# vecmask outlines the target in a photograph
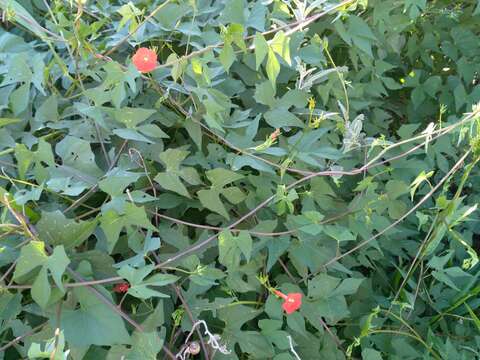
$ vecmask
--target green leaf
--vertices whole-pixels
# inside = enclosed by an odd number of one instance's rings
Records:
[[[128,290],[128,294],[141,299],[149,299],[153,297],[163,298],[167,298],[170,296],[148,287],[147,286],[147,285],[146,285],[141,284],[130,287]]]
[[[246,196],[238,187],[227,187],[229,188],[224,188],[221,193],[230,203],[234,204],[238,204],[243,201],[245,200]]]
[[[356,239],[356,235],[355,235],[347,228],[343,227],[339,225],[328,225],[324,227],[324,229],[325,233],[333,238],[339,242],[348,241],[352,241]]]
[[[415,108],[418,108],[423,102],[426,98],[425,92],[424,92],[422,87],[417,87],[412,91],[411,95],[411,99],[413,104]]]
[[[121,231],[124,227],[131,228],[142,228],[149,229],[156,232],[156,228],[151,223],[147,216],[144,207],[138,207],[131,203],[125,203],[124,206],[123,213],[120,214],[113,210],[109,210],[105,213],[104,213],[100,219],[100,226],[106,236],[108,252],[111,253],[117,242]]]
[[[21,299],[22,301],[22,295],[18,292],[14,294],[10,292],[4,292],[0,298],[0,318],[6,322],[7,322],[17,317],[17,316],[22,310]]]
[[[73,294],[81,306],[75,310],[63,309],[62,314],[62,324],[64,331],[66,340],[71,346],[86,347],[91,345],[108,346],[118,344],[126,344],[130,343],[130,337],[126,329],[122,318],[113,310],[99,299],[85,287],[73,289]],[[103,291],[101,293],[112,303],[111,295]]]
[[[188,198],[192,198],[191,197],[188,191],[181,181],[179,176],[173,173],[159,173],[155,176],[154,180],[164,188],[168,190],[172,191]]]
[[[228,267],[233,267],[237,266],[240,261],[240,250],[236,244],[234,236],[228,231],[224,231],[220,233],[218,238],[219,258],[219,262],[224,265]]]
[[[271,344],[265,337],[258,332],[252,331],[240,331],[236,334],[239,345],[242,351],[245,353],[251,354],[253,358],[260,359],[264,359],[273,357],[275,353]]]
[[[225,43],[219,55],[219,59],[224,68],[227,73],[235,60],[236,59],[235,54],[233,48],[230,43]]]
[[[237,23],[233,23],[228,26],[227,31],[227,37],[233,41],[233,43],[237,45],[243,52],[247,51],[246,45],[244,39],[244,29],[243,25]]]
[[[196,193],[201,203],[204,207],[213,211],[221,215],[227,219],[230,219],[229,215],[224,206],[220,198],[220,192],[214,188],[209,190],[201,190]]]
[[[176,81],[183,75],[184,67],[183,61],[179,59],[179,58],[176,53],[171,53],[167,58],[166,63],[173,63],[171,70],[171,75],[175,82]]]
[[[123,139],[149,143],[153,143],[153,141],[152,141],[141,134],[137,131],[133,129],[123,128],[119,129],[114,129],[112,132],[116,135]]]
[[[152,265],[147,265],[143,267],[138,268],[138,269],[133,267],[129,265],[124,265],[118,270],[118,274],[125,279],[132,285],[140,284],[146,276],[148,276],[154,268],[154,266]]]
[[[245,21],[244,14],[245,5],[244,0],[232,0],[225,3],[225,7],[222,12],[220,18],[223,23],[229,23],[244,24]]]
[[[281,57],[289,65],[291,65],[290,50],[290,38],[282,31],[278,31],[275,35],[270,44],[270,49]]]
[[[432,276],[439,281],[454,289],[459,292],[460,290],[456,285],[455,283],[446,272],[445,270],[439,271],[436,270],[432,272]]]
[[[51,256],[47,259],[46,265],[50,271],[51,274],[58,288],[63,292],[65,292],[62,281],[62,276],[66,269],[70,261],[65,252],[64,247],[61,245],[55,247]]]
[[[41,266],[46,262],[48,257],[44,249],[44,243],[40,241],[30,241],[29,243],[21,248],[20,255],[18,259],[13,278],[15,280],[27,274],[31,271],[39,266]]]
[[[299,127],[304,128],[304,123],[300,119],[293,114],[287,110],[283,108],[277,108],[264,113],[264,117],[267,123],[271,126],[275,128],[290,127]]]
[[[412,202],[416,191],[420,185],[434,175],[434,171],[431,171],[427,173],[423,170],[416,178],[412,183],[410,186],[410,195]]]
[[[30,31],[41,39],[45,38],[49,38],[49,34],[35,19],[20,3],[14,0],[0,0],[0,8],[4,11],[9,11],[9,16],[12,16],[14,21]]]
[[[25,83],[12,92],[10,96],[10,100],[13,114],[17,116],[21,113],[26,110],[27,106],[28,106],[29,100],[30,83]]]
[[[272,86],[270,81],[266,81],[262,83],[261,83],[256,86],[255,93],[254,97],[257,102],[268,106],[272,108],[275,103],[275,90]]]
[[[250,260],[251,255],[252,251],[253,243],[252,239],[250,235],[247,231],[240,231],[238,235],[235,240],[238,247],[242,252],[246,258],[247,262],[251,261]]]
[[[355,294],[358,290],[359,287],[365,279],[361,278],[349,278],[342,280],[342,281],[338,287],[329,295],[331,296],[346,295],[350,295]]]
[[[184,123],[185,128],[191,138],[200,150],[202,147],[202,132],[201,128],[199,124],[190,119],[186,119]]]
[[[362,359],[367,360],[382,360],[383,358],[380,352],[375,350],[371,348],[367,348],[362,350]]]
[[[125,107],[120,109],[103,108],[106,112],[112,115],[115,120],[125,125],[127,128],[132,129],[149,118],[151,116],[156,113],[156,109],[149,109],[137,108]]]
[[[52,95],[47,98],[37,110],[35,114],[35,121],[40,124],[44,124],[48,122],[54,122],[58,121],[59,117],[58,110],[58,101],[56,95]]]
[[[185,160],[189,153],[190,152],[182,150],[176,149],[169,149],[159,154],[159,157],[163,164],[165,165],[167,172],[177,171],[180,169],[180,165],[183,160]]]
[[[407,194],[409,191],[409,186],[404,182],[400,180],[391,180],[386,183],[386,184],[385,188],[387,192],[389,199],[395,199],[399,197],[404,194]]]
[[[133,296],[143,299],[147,299],[153,297],[169,298],[169,296],[158,291],[154,289],[149,288],[149,286],[164,286],[176,282],[179,278],[176,276],[169,274],[155,274],[144,280],[140,282],[136,281],[131,284],[135,284],[129,288],[128,293]]]
[[[433,76],[428,79],[427,79],[423,85],[423,89],[426,93],[432,97],[435,97],[437,93],[440,89],[442,84],[442,80],[440,76]]]
[[[17,163],[20,179],[25,179],[26,174],[33,160],[32,152],[28,150],[26,146],[23,144],[16,144],[14,151],[16,159],[17,159]]]
[[[203,71],[203,66],[199,59],[195,58],[194,58],[191,60],[192,70],[196,75],[202,75]]]
[[[242,179],[243,175],[240,174],[227,169],[221,168],[215,168],[217,169],[210,170],[206,172],[206,176],[212,184],[212,187],[217,188],[222,188],[226,185],[235,181]]]
[[[312,280],[308,282],[308,296],[314,298],[328,298],[336,287],[340,284],[341,280],[330,276],[325,274],[316,275]]]
[[[105,234],[110,254],[118,240],[120,233],[125,225],[125,222],[122,216],[117,213],[113,210],[110,210],[104,213],[100,219],[100,227]]]
[[[294,312],[296,313],[289,314],[287,317],[287,324],[290,329],[298,333],[303,335],[307,335],[307,332],[305,328],[305,321],[304,317],[298,312]]]
[[[477,331],[480,331],[480,319],[478,317],[468,304],[465,302],[464,304],[473,320],[475,325],[477,329]]]
[[[140,178],[141,174],[137,173],[129,172],[116,168],[111,171],[98,183],[100,189],[108,194],[113,197],[121,195],[124,191],[126,187],[135,182]]]
[[[51,291],[50,285],[48,279],[47,269],[44,266],[40,271],[36,279],[33,284],[31,291],[32,298],[40,307],[45,308],[48,303],[50,297]]]
[[[353,15],[348,17],[348,31],[354,44],[373,59],[372,47],[373,43],[377,40],[375,36],[371,30],[366,22],[361,18],[357,16]]]
[[[263,36],[262,34],[257,32],[255,35],[254,40],[255,52],[256,66],[256,70],[258,71],[269,50],[269,47],[267,42]]]
[[[296,89],[291,89],[293,90],[290,90],[279,100],[278,105],[286,108],[290,108],[292,106],[299,108],[300,108],[304,107],[307,103],[309,98],[309,94],[305,91],[300,90]]]
[[[176,282],[179,278],[180,277],[170,274],[165,274],[157,273],[144,280],[142,283],[147,285],[154,286],[163,286]]]
[[[97,225],[97,220],[83,221],[78,222],[72,219],[67,219],[61,211],[57,210],[53,212],[42,212],[42,216],[40,220],[37,224],[37,228],[40,238],[48,243],[52,246],[62,245],[67,249],[73,248],[81,244],[90,237]]]
[[[18,118],[0,118],[0,128],[6,126],[10,125],[11,124],[15,124],[21,122],[22,120]]]
[[[166,138],[168,139],[169,137],[160,127],[154,124],[144,124],[146,125],[141,125],[137,127],[137,130],[143,134],[150,137],[161,138]]]
[[[158,354],[162,348],[164,342],[165,332],[163,327],[162,329],[162,337],[160,337],[159,332],[139,332],[137,331],[133,333],[132,338],[132,351],[127,355],[126,360],[156,360]]]
[[[271,83],[273,88],[276,88],[276,80],[280,71],[280,65],[273,50],[269,47],[266,68],[267,75]]]
[[[68,166],[85,174],[94,177],[103,175],[102,171],[98,167],[95,161],[95,156],[90,146],[90,143],[82,139],[71,136],[66,136],[64,139],[57,143],[56,148],[56,153],[62,158],[63,166]]]

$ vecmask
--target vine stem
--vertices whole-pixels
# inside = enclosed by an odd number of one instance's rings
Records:
[[[223,231],[228,228],[223,227],[219,227],[208,225],[198,224],[189,222],[162,214],[158,213],[152,213],[156,216],[175,223],[195,228],[217,231]],[[299,230],[297,229],[288,230],[276,232],[261,232],[245,229],[231,228],[233,229],[228,229],[232,232],[236,232],[245,231],[252,235],[257,236],[272,237],[279,236],[288,235],[296,233]],[[318,223],[320,224],[326,224],[336,220],[345,216],[351,213],[351,210],[331,217]]]
[[[30,336],[37,332],[39,330],[46,325],[47,325],[48,321],[46,322],[41,324],[33,328],[29,331],[22,335],[17,337],[6,344],[4,346],[0,347],[0,352],[2,352],[13,346],[25,338]]]
[[[134,30],[134,31],[130,32],[124,37],[113,47],[104,53],[103,56],[108,56],[112,54],[114,52],[125,42],[130,38],[147,22],[166,5],[171,2],[171,0],[167,0],[158,6],[147,16],[145,18]]]
[[[381,333],[400,335],[412,338],[416,340],[422,344],[435,359],[440,360],[442,359],[422,338],[410,333],[391,329],[378,329],[376,330],[369,330],[369,334],[383,334]]]
[[[327,266],[336,261],[346,256],[364,246],[395,226],[419,207],[446,181],[451,174],[458,170],[461,165],[463,160],[470,154],[470,149],[454,166],[436,187],[433,188],[432,191],[419,201],[419,203],[403,216],[379,233],[345,253],[329,261],[325,266]],[[169,264],[201,249],[216,239],[220,235],[218,233],[198,243],[193,245],[169,258],[155,267],[160,268]],[[248,218],[254,215],[261,209],[270,203],[277,195],[272,195],[226,228],[227,231],[234,228]],[[404,153],[395,157],[373,164],[369,163],[354,171],[356,173],[361,173],[366,169],[372,168],[378,166],[412,153],[412,148]],[[325,170],[311,175],[306,176],[294,182],[286,187],[286,191],[287,191],[317,176],[325,175]],[[332,174],[339,173],[343,174],[344,172],[331,171]],[[347,173],[351,174],[353,171]]]
[[[84,284],[90,292],[94,294],[98,299],[110,308],[131,325],[139,332],[144,332],[144,328],[123,311],[109,300],[108,298],[90,284],[86,285]],[[24,227],[25,233],[31,240],[40,241],[37,229],[30,222],[27,218],[13,209],[5,196],[3,200],[4,204],[21,225]],[[85,279],[78,273],[69,266],[67,266],[66,270],[78,283],[86,283]],[[163,348],[164,352],[173,360],[175,360],[175,356],[164,344]],[[48,243],[43,242],[48,253],[52,253],[53,249]]]
[[[64,210],[64,214],[65,213],[78,207],[84,203],[98,188],[99,186],[98,182],[90,188],[87,192],[73,203],[66,209]],[[111,163],[107,171],[107,173],[114,168],[118,161],[119,160],[124,148],[127,144],[129,140],[124,140],[122,143],[120,148],[116,156]]]
[[[286,33],[287,36],[292,34],[300,30],[321,18],[322,17],[340,8],[348,5],[355,2],[357,0],[346,0],[325,10],[325,11],[319,13],[311,16],[305,19],[300,20],[281,26],[275,28],[261,33],[262,36],[273,34],[285,29],[289,29]],[[157,68],[163,68],[168,67],[202,54],[209,51],[223,46],[225,42],[220,42],[215,44],[207,46],[201,49],[194,51],[187,55],[181,57],[175,60],[157,66]],[[254,38],[254,35],[244,37],[244,40],[249,40]],[[256,45],[252,44],[247,48],[250,50],[254,50]]]
[[[194,316],[187,302],[183,296],[182,294],[182,290],[178,285],[174,284],[172,284],[172,286],[177,295],[177,296],[184,307],[187,314],[192,324],[195,324],[197,321]],[[206,360],[210,359],[209,353],[204,341],[203,337],[198,327],[195,327],[196,332]]]
[[[64,287],[69,288],[107,284],[123,281],[123,277],[117,276],[103,279],[93,280],[85,280],[81,282],[76,282],[64,284]],[[253,235],[260,236],[280,236],[294,233],[298,230],[296,229],[280,232],[273,232],[269,233],[263,232],[255,232],[247,230],[236,229],[232,229],[229,231],[246,231]],[[179,219],[168,217],[167,218],[171,221],[189,226],[207,229],[208,230],[223,231],[227,228],[216,227],[185,222]],[[33,285],[9,285],[2,287],[6,289],[18,289],[22,290],[27,289],[31,289]],[[324,224],[329,223],[349,214],[351,212],[347,212],[334,216],[319,223]],[[16,263],[12,263],[10,267],[0,280],[0,284],[4,280],[13,269]],[[188,274],[192,274],[182,269],[163,266],[162,269],[184,272]],[[164,216],[160,214],[156,214],[159,215]],[[2,288],[1,284],[0,288]]]
[[[194,316],[189,306],[182,293],[182,288],[179,286],[175,284],[171,284],[171,286],[175,292],[178,298],[182,304],[192,324],[196,324],[197,320]],[[206,346],[202,335],[199,329],[197,328],[196,327],[196,331],[202,350],[204,353],[205,360],[210,360],[209,352],[208,351],[207,346]],[[157,263],[159,262],[159,259],[156,253],[152,251],[152,254],[154,258]]]
[[[425,195],[419,200],[415,206],[414,206],[402,216],[394,222],[373,236],[366,240],[344,253],[340,255],[333,258],[324,264],[324,268],[351,254],[352,253],[365,246],[399,224],[406,218],[413,213],[435,193],[448,179],[460,169],[464,161],[470,154],[471,150],[469,149],[457,162],[441,180]]]
[[[441,212],[438,212],[431,226],[427,235],[422,242],[407,272],[399,288],[396,293],[389,310],[390,311],[393,305],[399,297],[403,289],[406,285],[408,280],[413,273],[416,269],[419,263],[420,258],[422,258],[425,250],[428,246],[432,238],[434,238],[436,233],[436,224],[444,222],[448,230],[449,228],[445,221],[445,215],[441,214]],[[454,201],[459,198],[464,185],[471,171],[474,167],[480,160],[480,156],[476,156],[472,162],[472,163],[467,166],[464,175],[460,184],[457,189],[452,201]]]
[[[348,172],[342,171],[322,171],[308,175],[298,180],[287,186],[287,191],[317,176],[325,176],[327,172],[330,176],[335,175],[352,175],[361,173],[371,168],[379,166],[404,157],[424,146],[424,142],[416,146],[399,155],[392,157],[386,160],[375,163],[371,161],[360,168]],[[183,257],[201,249],[217,238],[219,234],[218,233],[178,253],[164,261],[156,265],[156,269],[162,268],[171,263]],[[429,198],[424,198],[408,213],[385,229],[380,233],[358,245],[349,251],[339,256],[334,258],[323,266],[327,266],[364,246],[375,239],[379,236],[400,223],[403,219],[420,206]],[[220,230],[228,230],[232,231],[238,225],[267,205],[274,199],[276,195],[272,195],[239,219],[230,225]],[[65,284],[66,287],[87,286],[118,282],[123,280],[120,276],[103,279],[87,281]],[[429,140],[430,142],[446,134],[467,121],[471,120],[476,113],[474,112],[458,123],[445,128],[435,137]],[[27,289],[32,287],[29,285],[12,285],[6,288],[16,289]],[[459,162],[449,171],[458,170]],[[429,194],[435,192],[441,184],[438,184]],[[468,155],[469,151],[464,156],[465,159]],[[382,155],[383,151],[376,158]],[[176,221],[183,221],[175,218]],[[300,282],[305,281],[304,277]],[[190,226],[195,224],[188,223]],[[395,143],[392,147],[397,146]],[[446,181],[445,177],[442,181]],[[168,217],[172,220],[175,219]]]
[[[210,135],[218,139],[228,147],[240,153],[270,165],[278,169],[307,176],[311,175],[320,176],[341,176],[356,175],[365,169],[365,166],[359,169],[348,172],[344,171],[331,171],[315,172],[288,167],[283,170],[282,166],[274,162],[263,158],[250,152],[238,147],[219,134],[212,130],[200,121],[196,119],[177,102],[170,98],[169,100],[175,108],[184,116],[197,124]],[[432,141],[441,136],[451,131],[455,128],[469,121],[478,114],[478,110],[466,115],[463,120],[449,126],[435,130],[427,134],[424,133],[393,144],[386,147],[366,165],[370,164],[378,159],[389,150],[408,143],[435,135],[437,135],[428,140]],[[140,76],[147,81],[161,94],[165,96],[165,92],[160,87],[152,78],[145,75]],[[110,57],[100,54],[93,54],[98,58],[108,61],[113,61]],[[412,149],[412,152],[424,145],[424,144]],[[352,2],[346,0],[342,6]],[[316,15],[318,19],[324,12]],[[127,67],[120,65],[124,69]],[[159,67],[167,66],[164,64]]]

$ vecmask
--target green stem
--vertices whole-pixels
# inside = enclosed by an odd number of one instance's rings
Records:
[[[397,330],[381,329],[377,329],[379,330],[371,330],[370,329],[369,334],[392,334],[404,336],[412,338],[416,340],[422,344],[434,358],[439,360],[443,359],[421,338],[416,336],[410,333]]]
[[[0,157],[11,153],[15,151],[14,150],[13,148],[11,148],[1,151],[0,152]]]
[[[226,308],[235,306],[240,305],[263,305],[263,303],[258,301],[237,301],[224,305],[220,306],[220,308]]]
[[[341,82],[345,98],[346,112],[345,116],[346,116],[345,122],[346,121],[348,121],[349,113],[349,100],[344,78],[343,79],[343,74],[339,72],[335,63],[328,49],[328,45],[323,47],[328,58],[334,67],[340,81]]]

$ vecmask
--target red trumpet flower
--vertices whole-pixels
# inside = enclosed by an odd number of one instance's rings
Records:
[[[113,290],[114,292],[119,293],[126,293],[129,289],[130,285],[127,283],[126,282],[122,283],[116,284]]]
[[[157,54],[153,50],[146,48],[139,48],[133,56],[132,61],[139,72],[143,73],[147,73],[152,71],[156,68],[157,64]]]
[[[300,308],[302,304],[302,294],[300,293],[292,293],[284,294],[278,290],[274,290],[275,295],[276,295],[283,299],[284,301],[282,305],[283,310],[288,314],[290,314],[294,312]]]

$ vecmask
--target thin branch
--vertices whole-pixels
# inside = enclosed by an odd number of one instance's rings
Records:
[[[452,175],[460,169],[464,161],[470,154],[472,150],[468,150],[457,162],[443,178],[423,197],[418,202],[415,206],[414,206],[402,216],[394,222],[373,236],[366,240],[344,253],[340,255],[335,257],[324,264],[324,268],[332,264],[363,247],[384,234],[396,226],[400,223],[406,218],[413,213],[435,193]]]
[[[123,38],[112,48],[106,52],[105,52],[103,56],[108,56],[112,54],[114,52],[125,42],[129,39],[135,34],[137,33],[140,28],[161,10],[164,6],[168,4],[171,0],[166,0],[166,1],[155,8],[149,15],[145,17],[141,23],[131,32],[130,32]]]
[[[1,347],[0,348],[0,353],[6,350],[12,346],[13,346],[25,338],[31,336],[43,327],[48,324],[48,320],[47,322],[41,324],[33,328],[29,331],[22,335],[17,337],[9,342],[5,345]]]
[[[192,325],[196,323],[197,321],[193,315],[190,308],[188,304],[182,295],[180,287],[178,285],[172,284],[172,286],[174,289],[186,312],[189,318],[192,323]],[[205,359],[208,360],[210,359],[209,355],[208,350],[204,342],[203,337],[198,327],[195,327],[196,332],[199,339],[202,350],[204,353]]]
[[[373,164],[369,163],[362,167],[349,172],[341,171],[323,171],[310,175],[304,177],[294,182],[286,187],[286,191],[296,187],[305,182],[317,176],[334,175],[340,175],[349,174],[349,175],[361,173],[366,169],[370,169],[384,164],[393,161],[394,159],[398,159],[411,153],[413,151],[409,150],[404,153],[381,162]],[[193,253],[203,248],[215,240],[220,235],[218,233],[185,249],[169,258],[160,264],[158,264],[156,268],[160,268],[169,264],[177,260]],[[255,214],[261,209],[270,203],[277,195],[272,195],[226,228],[227,231],[234,228],[247,219]],[[394,226],[398,224],[401,220],[392,224]],[[455,168],[462,163],[457,163],[454,168]],[[332,261],[338,260],[336,257]],[[420,206],[423,202],[416,205]],[[468,153],[463,156],[468,156]],[[378,233],[375,238],[379,236]],[[357,249],[351,249],[354,251]],[[389,227],[386,231],[391,228]]]
[[[134,320],[113,303],[99,291],[91,285],[85,285],[89,291],[93,293],[99,300],[109,307],[137,330],[137,331],[142,332],[144,331],[141,325]],[[20,214],[13,209],[8,201],[4,199],[5,204],[14,217],[16,218],[25,229],[25,233],[33,240],[38,240],[38,232],[33,224],[32,225],[26,217]],[[81,275],[72,269],[67,265],[66,270],[77,282],[81,283],[85,283],[85,281]],[[164,350],[169,357],[173,360],[175,360],[175,356],[171,352],[169,349],[164,346]],[[52,253],[53,249],[48,243],[44,243],[46,249],[48,253]]]
[[[341,349],[341,343],[338,337],[333,333],[329,327],[322,318],[323,317],[319,317],[319,320],[322,326],[332,339],[338,348]]]
[[[285,29],[289,29],[286,33],[286,35],[290,35],[300,30],[335,10],[347,5],[356,1],[357,0],[346,0],[324,11],[312,16],[305,19],[290,23],[261,33],[263,36],[275,33]],[[187,55],[181,57],[175,60],[157,66],[157,68],[163,68],[168,67],[202,54],[214,49],[224,46],[224,42],[220,42],[215,44],[207,46],[201,49],[194,51]],[[255,35],[245,36],[244,40],[254,39]],[[255,49],[255,45],[251,44],[247,49],[251,50]]]
[[[30,32],[38,37],[42,40],[65,42],[65,40],[60,36],[43,27],[38,23],[33,21],[29,18],[17,12],[14,14],[30,25],[37,28],[40,31],[48,34],[52,36],[53,38],[54,39],[49,39],[46,37],[39,36],[39,34],[24,26],[23,26],[17,22],[17,24],[21,26]],[[0,4],[4,6],[6,5],[2,4]]]
[[[65,208],[64,213],[68,212],[68,211],[76,209],[77,207],[81,205],[98,189],[99,185],[98,183],[93,186],[82,196],[73,203],[66,209]],[[128,140],[124,140],[116,156],[112,162],[111,163],[107,171],[107,173],[114,168],[114,167],[117,163],[121,155],[124,148],[128,142]]]
[[[14,269],[18,261],[18,257],[10,266],[5,273],[1,276],[0,280],[0,284],[3,283],[3,282]]]
[[[81,282],[66,283],[64,286],[66,288],[73,288],[77,287],[97,285],[117,283],[118,282],[122,282],[123,278],[119,276],[102,279],[94,280],[85,280]],[[279,236],[286,235],[294,233],[298,231],[298,229],[296,229],[280,232],[257,232],[248,230],[236,229],[230,229],[229,231],[235,232],[242,231],[246,231],[253,235],[260,236]],[[213,227],[185,222],[181,220],[173,218],[168,218],[175,222],[176,222],[195,227],[206,228],[209,230],[214,230],[220,232],[225,230],[228,228]],[[352,212],[349,211],[333,216],[318,223],[320,224],[327,224],[339,219],[351,213]],[[10,285],[2,287],[5,289],[31,289],[33,285]],[[156,258],[156,254],[152,252],[152,253]]]
[[[183,306],[192,324],[195,324],[197,321],[194,316],[187,302],[183,296],[182,291],[182,290],[179,286],[175,284],[171,284],[171,286],[174,290]],[[210,360],[208,350],[204,342],[203,337],[199,329],[197,328],[196,327],[196,331],[199,338],[200,344],[202,348],[203,353],[204,351],[205,360]],[[157,263],[160,261],[156,253],[152,251],[153,252],[151,252]]]
[[[191,227],[208,230],[218,231],[222,231],[227,229],[227,228],[208,225],[196,224],[162,214],[158,213],[152,213],[156,216],[163,219],[179,224],[185,225]],[[230,231],[235,232],[245,231],[251,234],[257,236],[276,236],[289,235],[294,233],[298,230],[296,229],[277,232],[259,232],[250,230],[242,229],[229,229]]]
[[[296,283],[296,281],[294,277],[291,273],[286,265],[281,259],[282,258],[278,258],[278,262],[285,272],[289,278],[292,283]]]
[[[60,337],[61,317],[62,301],[59,301],[57,305],[56,316],[56,324],[55,335],[54,348],[50,356],[50,360],[55,360],[55,356],[58,350],[59,343]]]

